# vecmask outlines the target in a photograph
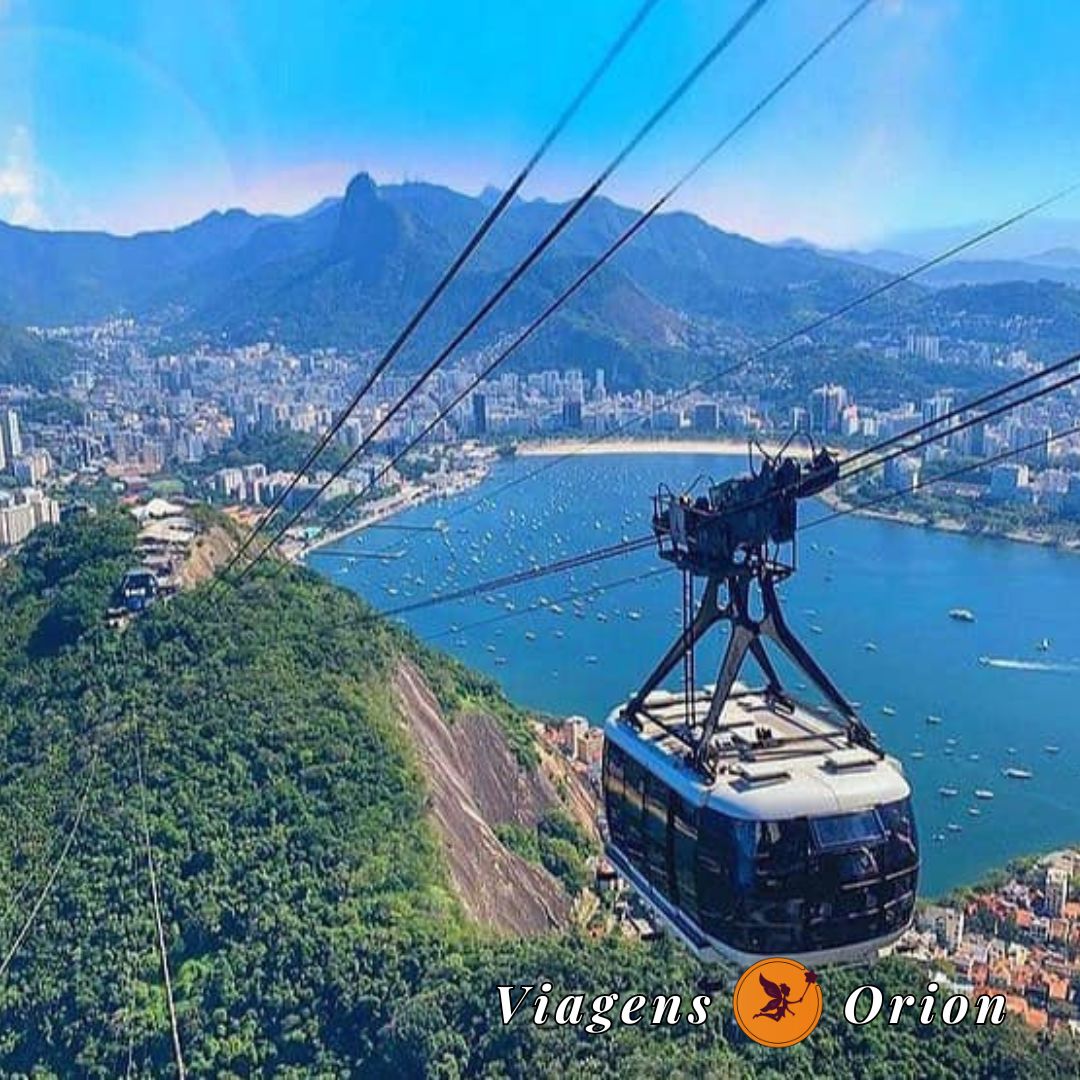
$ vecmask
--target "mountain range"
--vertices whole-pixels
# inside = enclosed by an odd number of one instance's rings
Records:
[[[255,215],[239,209],[213,213],[179,229],[121,237],[95,232],[47,232],[0,224],[0,320],[21,325],[85,322],[125,313],[160,323],[169,339],[249,342],[274,338],[295,346],[335,346],[357,352],[387,344],[484,217],[494,193],[471,196],[425,182],[381,185],[360,173],[343,193],[297,216]],[[801,244],[767,245],[717,228],[690,213],[659,214],[551,320],[514,362],[527,366],[572,361],[608,364],[614,384],[685,377],[688,363],[701,363],[747,343],[756,343],[842,304],[909,267],[915,257],[889,252],[827,252]],[[1015,281],[1027,286],[1022,301],[1052,315],[1061,310],[1070,333],[1076,320],[1072,285],[1080,283],[1080,253],[1048,251],[1045,262],[970,263],[940,289],[906,284],[852,317],[853,336],[885,321],[916,329],[933,329],[943,310],[953,329],[961,331],[968,306],[980,309],[974,328],[1020,345],[1012,319]],[[514,201],[431,314],[401,363],[415,364],[449,339],[567,207],[539,199]],[[465,344],[463,350],[485,346],[521,328],[636,219],[639,212],[596,197]]]

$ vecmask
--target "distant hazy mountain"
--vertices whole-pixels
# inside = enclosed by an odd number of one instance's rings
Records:
[[[1025,258],[975,259],[958,258],[941,264],[918,276],[918,283],[938,287],[966,284],[996,284],[1008,282],[1027,282],[1050,281],[1076,286],[1080,284],[1080,251],[1067,247],[1059,247]],[[973,226],[970,232],[957,232],[955,236],[927,255],[877,248],[868,251],[819,248],[802,241],[791,241],[786,245],[814,250],[821,254],[866,266],[892,274],[906,273],[926,260],[977,233],[979,226]],[[981,245],[970,250],[974,253],[981,251]]]
[[[0,318],[23,324],[73,322],[124,312],[159,318],[174,334],[238,342],[274,337],[294,344],[376,349],[389,341],[479,223],[497,193],[490,189],[475,198],[427,182],[380,186],[361,173],[340,198],[328,198],[296,217],[256,216],[241,210],[214,213],[178,230],[117,237],[101,233],[50,233],[0,225]],[[804,244],[766,245],[721,230],[688,213],[658,216],[560,312],[517,359],[518,364],[605,363],[616,381],[685,377],[687,361],[703,362],[742,343],[760,341],[853,298],[914,261],[915,257],[890,251],[826,253]],[[540,199],[514,202],[425,323],[404,363],[424,361],[457,330],[566,208]],[[638,212],[597,198],[462,347],[474,348],[524,326],[634,220]],[[951,269],[935,284],[1059,281],[1080,283],[1080,254],[1044,246],[1047,263],[969,264]],[[923,325],[939,307],[921,285],[905,287],[852,318],[861,325]],[[1011,312],[1008,288],[986,297],[1004,326]],[[1063,304],[1059,293],[1042,289],[1041,305]]]
[[[1010,260],[1039,261],[1040,254],[1063,248],[1080,249],[1080,220],[1032,215],[980,244],[976,257],[981,260]],[[990,221],[963,223],[947,227],[898,231],[884,236],[875,246],[883,249],[905,252],[924,257],[945,249],[988,226]],[[1003,216],[1015,208],[1003,207]]]
[[[381,345],[430,287],[482,218],[493,193],[474,198],[435,185],[416,183],[379,187],[361,174],[340,199],[328,199],[293,219],[258,217],[239,210],[213,214],[180,229],[121,238],[99,233],[49,233],[0,225],[0,316],[23,323],[54,323],[97,318],[114,313],[169,314],[188,330],[222,333],[239,340],[275,334],[296,342],[366,346]],[[560,349],[593,347],[594,354],[691,349],[765,329],[852,295],[876,277],[866,269],[806,251],[781,250],[718,230],[690,214],[658,216],[567,308],[546,337],[558,336]],[[485,324],[479,343],[523,324],[636,218],[636,212],[602,199],[594,201]],[[428,347],[465,319],[564,209],[558,203],[515,201],[434,314],[424,340]]]

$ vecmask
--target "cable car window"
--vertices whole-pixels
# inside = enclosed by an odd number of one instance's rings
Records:
[[[638,869],[644,871],[644,841],[642,828],[643,822],[645,783],[645,771],[635,759],[626,754],[624,758],[624,797],[622,801],[623,813],[623,838],[621,846],[627,856]]]
[[[886,834],[886,846],[884,860],[884,869],[887,874],[913,869],[918,866],[918,849],[916,828],[910,799],[904,799],[897,802],[881,806],[878,811]]]
[[[780,890],[789,891],[794,887],[801,889],[808,866],[809,834],[806,818],[764,822],[759,825],[756,862],[757,866],[758,888],[770,891]]]
[[[625,812],[623,804],[624,788],[624,753],[618,746],[610,742],[605,742],[603,768],[603,780],[606,816],[609,830],[614,843],[621,846],[625,830]]]
[[[672,794],[672,822],[671,831],[673,864],[677,902],[690,918],[699,921],[697,889],[696,861],[698,837],[697,812],[695,808],[677,795]]]
[[[732,916],[737,893],[733,886],[735,848],[731,817],[705,806],[698,814],[697,876],[697,894],[699,914],[699,923],[704,931],[726,941],[730,940],[729,924]]]
[[[672,887],[668,851],[668,821],[670,792],[667,786],[654,775],[647,773],[643,825],[643,837],[645,844],[645,869],[648,880],[666,897],[672,898]]]
[[[823,850],[852,847],[883,843],[884,836],[879,818],[874,809],[854,813],[813,818],[810,823],[816,846]]]

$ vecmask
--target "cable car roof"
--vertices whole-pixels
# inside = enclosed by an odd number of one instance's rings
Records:
[[[684,696],[659,690],[649,695],[640,716],[640,731],[620,719],[621,706],[612,712],[605,726],[605,735],[690,802],[711,807],[742,819],[770,820],[847,813],[909,797],[910,789],[897,761],[851,745],[843,728],[833,720],[797,703],[790,712],[767,701],[764,694],[737,684],[734,694],[726,701],[713,739],[719,758],[715,780],[710,780],[688,761],[686,744],[677,733],[686,718]],[[711,687],[698,692],[695,708],[700,720],[708,706]],[[769,738],[761,739],[762,729],[768,729]]]

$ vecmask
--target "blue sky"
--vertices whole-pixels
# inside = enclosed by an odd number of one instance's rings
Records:
[[[296,211],[342,189],[349,176],[364,168],[381,181],[420,177],[470,191],[506,183],[636,7],[639,0],[197,0],[0,0],[0,219],[55,228],[104,228],[123,232],[174,225],[216,208],[240,205],[259,211]],[[1080,176],[1075,108],[1080,99],[1080,4],[1065,0],[878,0],[867,13],[681,196],[680,204],[722,226],[771,240],[796,235],[835,245],[869,245],[904,230],[993,219]],[[612,181],[607,193],[633,205],[651,198],[764,92],[854,0],[772,0],[738,42]],[[663,0],[537,174],[526,194],[563,199],[597,170],[663,95],[745,6],[745,0]],[[1080,199],[1059,211],[1080,218]]]

